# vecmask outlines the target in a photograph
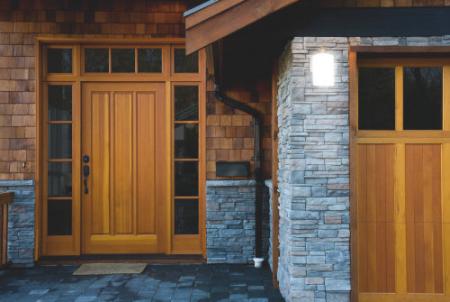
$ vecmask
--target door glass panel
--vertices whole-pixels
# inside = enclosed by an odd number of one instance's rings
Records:
[[[175,162],[175,196],[198,196],[198,162]]]
[[[177,121],[194,120],[198,120],[198,101],[199,95],[198,90],[198,86],[175,86],[174,90],[175,98],[175,120]]]
[[[47,51],[47,69],[48,73],[72,73],[72,49],[53,48],[49,48]]]
[[[65,235],[72,235],[72,204],[71,200],[48,200],[48,220],[48,236]]]
[[[359,129],[364,130],[395,130],[395,68],[359,68],[359,93],[358,97],[359,101]]]
[[[198,73],[199,67],[198,68],[199,63],[198,62],[198,53],[196,52],[190,55],[186,56],[184,48],[175,48],[174,51],[174,67],[175,73]]]
[[[198,211],[199,213],[198,206],[198,200],[192,199],[175,199],[175,234],[198,234],[198,228],[199,230],[198,224],[199,219]]]
[[[180,158],[198,158],[198,124],[176,124],[175,127],[175,157]]]
[[[158,48],[147,48],[143,49],[138,49],[138,72],[145,72],[158,73],[162,72],[162,50]]]
[[[50,162],[48,165],[48,196],[72,196],[72,162]]]
[[[49,158],[53,159],[64,158],[71,158],[72,154],[72,124],[50,124],[48,131],[48,146]]]
[[[84,61],[85,66],[84,68],[86,72],[108,72],[109,70],[109,50],[106,48],[88,48],[86,49],[85,50],[85,63]]]
[[[69,85],[52,85],[48,87],[48,119],[52,121],[70,121],[72,118],[72,87]]]
[[[134,72],[135,70],[135,56],[134,49],[124,49],[118,48],[120,49],[113,49],[111,50],[112,62],[112,72]]]
[[[438,130],[442,129],[442,69],[441,67],[404,67],[404,130]]]

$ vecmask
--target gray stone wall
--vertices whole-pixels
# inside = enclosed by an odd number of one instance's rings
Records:
[[[209,180],[206,185],[207,189],[206,214],[207,259],[208,263],[251,263],[254,256],[255,248],[255,180]]]
[[[385,37],[375,38],[297,37],[288,44],[280,59],[280,72],[278,82],[279,166],[280,216],[280,252],[278,278],[282,295],[289,301],[303,301],[330,302],[349,301],[350,283],[350,238],[349,215],[349,109],[348,49],[350,45],[378,46],[383,45],[423,46],[436,45],[450,45],[450,36],[443,37]],[[311,56],[323,49],[335,55],[336,64],[336,83],[334,87],[326,88],[313,87],[310,66]]]
[[[268,212],[269,220],[268,218],[269,228],[268,238],[267,255],[267,261],[271,270],[273,271],[273,245],[272,247],[273,239],[273,234],[272,230],[273,220],[273,212],[272,201],[273,185],[272,180],[267,180],[266,179],[265,184],[267,188],[268,200]]]
[[[0,180],[0,191],[11,191],[15,193],[14,199],[12,203],[9,207],[8,232],[8,261],[15,266],[31,266],[34,264],[35,226],[35,205],[34,184],[34,180]]]

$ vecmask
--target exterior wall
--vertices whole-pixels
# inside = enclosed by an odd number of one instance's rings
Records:
[[[0,5],[0,179],[34,179],[36,135],[35,76],[35,39],[37,35],[59,34],[82,35],[98,35],[119,37],[124,36],[149,37],[184,37],[184,23],[182,15],[186,8],[186,1],[179,0],[161,1],[146,1],[142,0],[128,1],[60,1],[41,0],[37,1],[3,1]],[[12,7],[13,3],[18,3],[18,7]]]
[[[256,184],[254,180],[209,180],[207,183],[206,213],[207,243],[207,259],[208,263],[251,263],[255,253],[255,186]]]
[[[31,180],[0,180],[0,191],[10,191],[15,193],[13,203],[9,206],[8,237],[8,261],[15,266],[28,266],[33,265],[34,259],[34,242],[35,238],[34,227],[35,218],[34,211],[35,206],[34,191],[34,182]]]
[[[280,252],[278,276],[281,292],[288,301],[349,301],[350,280],[349,171],[349,107],[348,50],[350,45],[379,46],[387,45],[420,46],[450,45],[450,36],[443,37],[423,37],[335,38],[297,37],[288,45],[280,59],[280,70],[278,82],[279,165],[280,219]],[[323,49],[334,54],[336,62],[336,86],[329,88],[317,88],[312,86],[310,63],[311,55]]]
[[[271,270],[273,271],[273,245],[272,247],[273,239],[273,235],[274,235],[272,230],[273,220],[272,196],[273,194],[273,185],[272,180],[266,180],[265,183],[268,190],[267,189],[268,197],[268,216],[269,214],[268,220],[269,228],[268,233],[267,260],[268,263]]]
[[[249,161],[251,166],[250,170],[253,171],[254,159],[254,133],[253,120],[251,116],[236,109],[229,108],[222,103],[216,100],[213,91],[209,91],[207,95],[207,127],[206,138],[207,148],[207,179],[217,179],[216,174],[216,161]],[[270,132],[271,110],[271,96],[270,82],[263,81],[256,85],[249,85],[245,87],[235,87],[227,89],[226,94],[235,99],[245,103],[259,111],[264,116],[264,121],[262,147],[264,154],[262,165],[262,170],[265,177],[270,177],[271,173],[271,136]],[[249,87],[257,91],[254,96],[247,88]],[[214,86],[210,79],[209,87],[213,90]]]

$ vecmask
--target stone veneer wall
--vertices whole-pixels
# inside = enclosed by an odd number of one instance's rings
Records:
[[[8,261],[15,266],[32,266],[34,262],[35,226],[35,205],[34,184],[34,180],[0,180],[0,191],[10,191],[15,193],[13,203],[9,206],[8,237]]]
[[[268,200],[268,215],[269,231],[267,237],[268,237],[267,256],[267,261],[271,270],[273,271],[273,245],[272,247],[273,239],[273,234],[272,230],[273,220],[272,196],[273,192],[273,185],[272,180],[267,180],[266,179],[265,184],[267,188]]]
[[[251,263],[254,256],[255,250],[255,188],[256,182],[253,180],[208,180],[206,185],[207,187],[206,215],[207,243],[207,259],[208,263]]]
[[[280,59],[280,70],[278,82],[279,165],[280,217],[280,254],[278,276],[281,292],[288,301],[326,301],[330,302],[349,301],[350,283],[350,238],[349,215],[349,106],[348,51],[350,45],[380,46],[385,45],[419,46],[450,45],[450,36],[440,37],[379,37],[375,38],[299,37],[293,39],[288,45]],[[336,83],[334,87],[326,88],[313,87],[310,66],[311,56],[323,49],[334,54],[336,62]]]

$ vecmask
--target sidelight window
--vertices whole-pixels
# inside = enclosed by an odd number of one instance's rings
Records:
[[[175,163],[174,167],[175,187],[175,213],[174,217],[175,227],[175,234],[198,234],[198,218],[199,208],[198,204],[199,192],[199,109],[199,87],[196,85],[181,85],[175,85],[173,91],[175,104],[174,109],[174,151]]]
[[[47,163],[46,167],[47,171],[47,196],[48,200],[47,205],[47,233],[49,236],[72,235],[72,85],[47,85]]]

